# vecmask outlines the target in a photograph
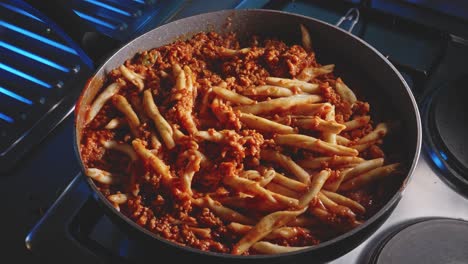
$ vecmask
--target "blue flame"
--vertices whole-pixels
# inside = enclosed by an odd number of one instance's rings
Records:
[[[81,17],[81,18],[96,24],[109,28],[113,30],[114,30],[117,28],[116,26],[109,23],[100,19],[88,15],[78,11],[77,10],[73,10],[77,15]]]
[[[445,160],[449,159],[448,158],[446,154],[447,153],[442,152],[444,151],[439,151],[440,156]]]
[[[73,54],[78,55],[76,51],[73,49],[60,43],[54,41],[27,30],[16,26],[7,22],[0,20],[0,26],[2,26],[19,33],[44,43],[50,45],[67,52]]]
[[[435,152],[430,151],[429,153],[430,157],[433,161],[434,163],[439,169],[444,170],[445,170],[445,167],[443,163],[440,159]]]
[[[14,121],[14,119],[0,112],[0,119],[1,119],[9,123],[13,123]]]
[[[0,3],[0,5],[12,11],[23,15],[39,21],[44,22],[41,19],[24,10],[14,6],[4,3]]]
[[[126,16],[131,16],[131,14],[129,12],[122,10],[110,5],[94,0],[86,0],[84,1],[95,5],[98,6],[102,7],[109,10]]]
[[[246,0],[241,0],[234,8],[234,9],[238,9],[248,1]]]
[[[11,67],[0,62],[0,68],[13,74],[28,80],[46,88],[52,88],[52,85],[49,84],[28,74]]]
[[[69,72],[69,69],[52,61],[49,60],[27,51],[14,46],[0,40],[0,47],[1,47],[5,48],[22,55],[49,66],[64,72]]]
[[[17,94],[0,86],[0,93],[1,93],[17,100],[27,104],[30,105],[32,105],[32,101]]]

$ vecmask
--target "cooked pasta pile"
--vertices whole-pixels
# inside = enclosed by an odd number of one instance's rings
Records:
[[[109,73],[106,82],[88,111],[80,148],[82,158],[87,169],[86,174],[96,182],[100,190],[117,209],[140,225],[168,240],[202,250],[235,254],[274,254],[306,248],[340,235],[361,224],[379,209],[393,190],[384,187],[389,182],[400,178],[395,176],[402,170],[398,163],[389,163],[381,147],[384,138],[394,127],[388,123],[374,123],[370,116],[370,104],[359,100],[343,80],[334,75],[334,65],[321,65],[316,61],[307,29],[301,26],[303,44],[289,46],[281,41],[253,36],[243,48],[233,34],[200,33],[189,39],[140,53]]]

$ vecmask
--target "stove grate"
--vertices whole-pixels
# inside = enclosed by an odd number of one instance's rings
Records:
[[[32,145],[36,144],[69,113],[85,80],[93,66],[91,60],[52,22],[24,2],[16,0],[0,2],[0,31],[2,35],[0,42],[0,139],[0,170],[4,171],[11,167]]]

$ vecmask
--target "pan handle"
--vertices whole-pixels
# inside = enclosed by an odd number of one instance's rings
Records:
[[[424,91],[424,87],[428,77],[428,73],[424,70],[415,68],[411,66],[400,63],[387,55],[386,58],[401,72],[406,74],[411,77],[413,84],[411,88],[416,98],[420,98]],[[353,30],[356,25],[359,21],[360,17],[360,12],[358,8],[352,8],[347,11],[345,15],[340,18],[336,23],[335,26],[339,27],[353,34]],[[345,22],[348,27],[344,26]]]
[[[428,78],[429,73],[426,70],[413,67],[414,66],[407,65],[399,62],[387,55],[386,58],[401,72],[406,74],[411,77],[412,83],[414,84],[410,86],[410,87],[414,95],[418,101],[422,98],[425,91],[425,85]]]
[[[355,26],[358,22],[360,17],[360,13],[358,8],[352,8],[348,10],[346,14],[339,19],[335,25],[335,26],[340,27],[345,21],[349,21],[349,27],[347,30],[348,32],[352,33],[353,30]]]

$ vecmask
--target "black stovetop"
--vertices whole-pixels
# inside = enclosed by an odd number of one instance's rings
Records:
[[[204,0],[180,1],[180,2],[164,14],[164,18],[153,20],[140,29],[139,34],[159,24],[198,13],[229,8],[260,8],[265,7],[303,14],[334,23],[351,7],[360,5],[363,19],[356,27],[354,32],[389,57],[399,68],[417,96],[421,99],[420,106],[424,106],[439,87],[468,74],[466,63],[468,56],[468,43],[463,39],[468,39],[467,16],[460,7],[454,16],[447,16],[451,9],[445,5],[443,11],[433,11],[437,6],[432,5],[423,8],[413,4],[422,1],[361,1],[297,1],[270,1],[241,0],[220,1],[209,5]],[[41,261],[27,249],[25,245],[25,237],[79,172],[79,168],[73,147],[73,116],[68,116],[46,136],[42,142],[34,144],[12,169],[0,176],[1,195],[5,198],[5,209],[0,224],[2,235],[0,239],[5,259],[15,259],[17,263],[36,263]],[[425,160],[433,162],[432,172],[442,176],[450,164],[445,152],[436,151],[428,146]],[[98,30],[99,37],[110,43],[107,52],[133,37],[129,32],[127,39],[117,39],[112,32],[107,32],[102,28]],[[103,58],[89,54],[97,65]],[[92,53],[92,48],[81,43],[86,52]],[[453,1],[457,4],[463,5],[462,1]],[[5,1],[11,4],[19,1]],[[448,183],[453,185],[454,180]],[[113,2],[104,0],[100,2]]]

